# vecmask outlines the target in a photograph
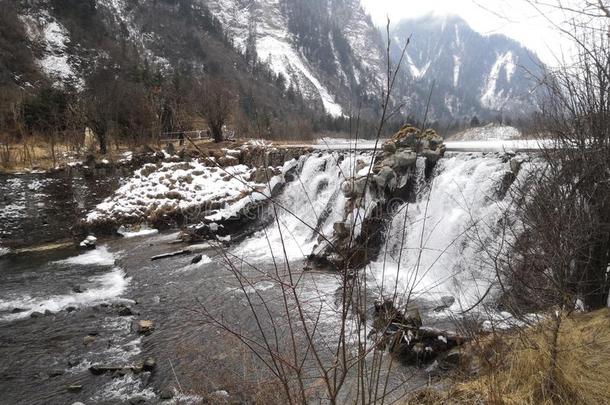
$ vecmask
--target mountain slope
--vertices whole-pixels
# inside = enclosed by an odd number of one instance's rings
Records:
[[[311,117],[356,115],[358,109],[362,117],[372,119],[379,110],[386,66],[383,38],[357,0],[0,0],[4,25],[0,30],[0,54],[5,56],[0,64],[0,79],[26,88],[38,86],[47,81],[81,89],[86,87],[91,73],[101,61],[110,61],[126,71],[141,63],[155,66],[165,73],[180,70],[194,76],[221,76],[233,83],[243,101],[246,119],[260,119],[260,108],[275,118],[291,113]],[[412,34],[405,61],[404,74],[397,83],[394,100],[405,103],[404,115],[422,120],[425,114],[428,94],[433,89],[427,121],[470,120],[474,114],[484,119],[500,114],[513,115],[523,114],[532,110],[531,85],[523,68],[537,72],[538,58],[516,42],[502,36],[484,36],[475,32],[460,18],[426,18],[401,22],[391,29],[394,63],[399,55],[399,47]]]
[[[432,88],[431,113],[434,118],[450,117],[455,119],[470,118],[474,115],[488,117],[498,114],[517,115],[531,112],[534,106],[532,93],[533,85],[529,73],[539,73],[541,64],[535,55],[517,42],[501,35],[484,36],[471,29],[465,21],[456,16],[444,17],[427,16],[422,18],[402,21],[392,28],[391,37],[398,43],[402,43],[411,35],[411,42],[407,50],[405,74],[412,85],[417,96],[416,103],[421,105]],[[396,58],[398,50],[395,46],[394,52]]]
[[[333,116],[339,116],[345,113],[350,104],[362,96],[373,96],[377,94],[384,58],[377,31],[357,0],[312,0],[305,2],[298,0],[208,0],[207,5],[214,15],[232,35],[238,49],[249,54],[255,54],[277,74],[282,74],[290,85],[294,85],[307,99],[321,101],[326,111]]]

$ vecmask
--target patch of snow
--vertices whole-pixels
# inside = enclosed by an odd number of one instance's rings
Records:
[[[138,222],[145,222],[159,213],[181,213],[193,220],[200,220],[204,217],[221,219],[242,208],[246,205],[254,191],[263,192],[267,186],[250,181],[253,170],[244,165],[229,166],[225,168],[209,167],[201,160],[191,162],[164,162],[157,165],[149,164],[138,170],[134,174],[124,185],[87,215],[86,221],[90,223],[107,220]]]
[[[503,68],[508,82],[516,70],[513,54],[510,50],[504,54],[499,56],[491,69],[486,81],[486,84],[484,88],[480,99],[483,106],[493,109],[500,110],[505,102],[508,95],[505,95],[503,89],[497,89],[497,84]]]
[[[458,86],[460,74],[461,63],[461,59],[459,55],[454,55],[453,57],[454,61],[453,78],[453,86],[456,87]]]
[[[407,63],[409,67],[412,76],[417,79],[422,78],[427,72],[430,67],[431,63],[431,61],[429,61],[423,66],[421,68],[417,66],[408,53],[406,55]]]

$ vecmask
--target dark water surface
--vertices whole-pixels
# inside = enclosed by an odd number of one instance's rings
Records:
[[[23,247],[71,237],[70,229],[83,215],[86,211],[100,202],[118,188],[122,173],[109,169],[101,169],[93,176],[84,174],[76,169],[51,174],[47,173],[29,173],[17,175],[0,174],[0,248]]]

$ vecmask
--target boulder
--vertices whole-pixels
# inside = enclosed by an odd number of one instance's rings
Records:
[[[79,247],[85,249],[95,249],[97,241],[96,237],[92,235],[88,235],[84,240],[80,242]]]
[[[385,142],[383,145],[383,150],[386,154],[390,155],[396,152],[397,148],[395,143],[391,142]]]
[[[149,335],[154,329],[154,324],[152,320],[138,320],[136,325],[137,329],[137,332],[140,334]]]
[[[408,124],[401,128],[398,132],[394,134],[390,140],[385,143],[392,143],[398,148],[412,147],[414,146],[420,131],[416,128]]]
[[[166,388],[162,390],[161,391],[159,395],[160,399],[167,400],[172,399],[174,396],[174,391],[168,388]]]
[[[375,181],[379,187],[383,189],[387,187],[388,189],[393,190],[396,186],[396,174],[393,169],[387,166],[383,166],[375,177]]]
[[[91,335],[88,335],[83,338],[83,344],[85,345],[89,345],[95,342],[96,341],[96,337]]]
[[[81,363],[81,360],[77,358],[70,358],[72,359],[68,359],[67,363],[70,368],[75,367]]]
[[[130,316],[134,315],[133,311],[129,307],[125,306],[122,306],[119,310],[118,315],[121,316]]]
[[[282,172],[278,169],[270,167],[264,168],[266,167],[258,167],[252,174],[250,180],[256,183],[265,184],[273,177],[281,173]]]
[[[152,357],[148,357],[144,362],[142,367],[144,371],[152,371],[156,366],[156,362],[154,358]]]
[[[399,169],[403,169],[411,167],[415,165],[417,161],[417,153],[410,151],[401,151],[393,154],[394,160],[394,168]]]
[[[196,264],[200,262],[201,262],[201,261],[203,257],[201,254],[200,254],[196,256],[191,260],[191,264]]]
[[[363,195],[365,186],[367,183],[367,175],[359,178],[353,179],[349,179],[343,182],[341,189],[345,196],[349,198],[359,197]]]
[[[86,290],[83,286],[79,285],[77,285],[73,287],[72,290],[74,293],[82,293]]]
[[[220,166],[225,167],[238,165],[239,163],[239,159],[233,156],[223,156],[217,159]]]
[[[228,392],[224,390],[218,390],[209,394],[209,399],[213,401],[223,401],[228,402],[230,398],[230,396]]]
[[[459,347],[455,347],[447,352],[443,357],[443,361],[448,364],[455,365],[459,365],[461,360],[461,350]]]
[[[65,373],[63,369],[54,369],[50,371],[49,370],[48,375],[50,377],[57,377],[62,375]]]
[[[439,148],[434,150],[426,148],[421,151],[422,156],[426,158],[429,162],[435,163],[443,157],[444,153],[444,148]]]

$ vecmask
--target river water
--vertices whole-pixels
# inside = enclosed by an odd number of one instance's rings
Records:
[[[87,178],[76,173],[59,175],[32,174],[0,177],[0,357],[0,404],[70,404],[77,401],[87,404],[170,403],[198,403],[210,393],[227,391],[238,402],[253,393],[254,387],[266,378],[260,362],[234,338],[234,330],[256,337],[259,323],[253,316],[251,306],[268,314],[262,328],[271,328],[274,319],[284,318],[281,284],[289,273],[299,280],[299,295],[319,320],[319,339],[334,339],[338,322],[341,280],[337,274],[304,270],[304,257],[316,243],[312,228],[330,237],[334,223],[341,218],[346,198],[339,192],[343,176],[348,175],[358,160],[368,165],[367,155],[316,154],[300,159],[298,180],[288,184],[279,200],[286,211],[277,213],[279,219],[262,231],[231,248],[203,247],[190,254],[154,261],[150,257],[184,248],[176,243],[177,233],[102,239],[94,250],[80,251],[70,244],[46,250],[47,243],[71,239],[71,226],[123,182],[121,175],[109,173]],[[439,233],[426,235],[437,253],[443,243],[460,235],[471,216],[460,198],[465,193],[471,196],[466,205],[493,221],[494,192],[507,165],[498,155],[458,154],[439,166],[433,182],[424,185],[419,200],[398,211],[386,230],[384,256],[391,256],[388,269],[412,266],[413,256],[396,254],[397,224],[407,224],[408,245],[420,240],[422,218],[429,216]],[[436,295],[419,298],[434,308],[437,298],[450,294],[459,299],[464,280],[455,270],[469,249],[462,243],[455,243],[441,262],[425,255],[427,285],[444,286]],[[125,367],[136,366],[152,356],[157,364],[151,372],[93,375],[88,368],[97,364]],[[391,383],[402,387],[402,392],[426,384],[427,374],[404,366],[398,374],[412,377]],[[379,258],[364,273],[374,285],[383,285],[389,275],[396,279]],[[149,335],[138,335],[134,323],[141,319],[154,321],[154,332]],[[210,314],[222,319],[232,330],[214,328]],[[429,324],[446,322],[431,312],[423,316]],[[410,284],[413,278],[403,271],[395,285]],[[175,398],[162,400],[161,393],[170,390]],[[203,254],[201,262],[190,264],[196,254]],[[132,314],[121,314],[125,307],[131,308]]]

